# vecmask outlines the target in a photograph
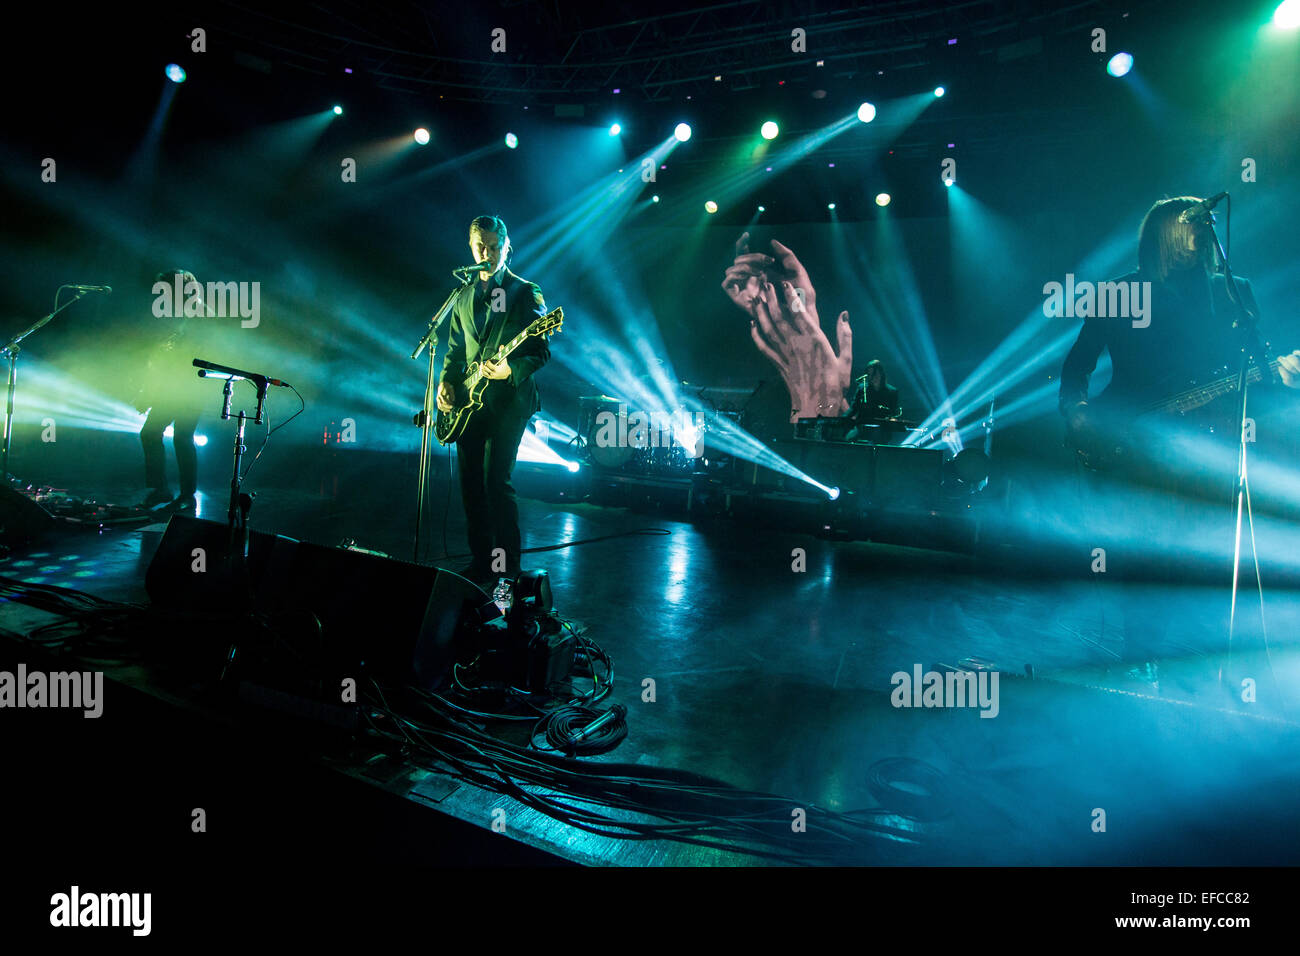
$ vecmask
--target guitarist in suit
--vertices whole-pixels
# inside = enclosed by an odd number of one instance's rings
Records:
[[[1107,549],[1112,577],[1132,578],[1129,572],[1160,567],[1159,556],[1139,553],[1141,545],[1190,530],[1184,498],[1201,497],[1227,503],[1232,477],[1190,460],[1175,446],[1178,436],[1173,420],[1137,421],[1137,416],[1149,406],[1187,388],[1190,382],[1234,374],[1240,359],[1241,331],[1232,327],[1237,314],[1225,276],[1218,271],[1212,234],[1204,222],[1179,222],[1181,212],[1200,201],[1190,196],[1157,201],[1148,211],[1139,230],[1138,270],[1116,281],[1141,284],[1147,314],[1138,322],[1126,317],[1087,318],[1067,356],[1060,375],[1059,405],[1076,448],[1093,451],[1116,442],[1106,440],[1119,425],[1141,432],[1140,440],[1112,463],[1111,472],[1126,485],[1125,500],[1117,503],[1127,514],[1095,508],[1110,521],[1109,530],[1118,535]],[[1132,601],[1125,614],[1125,658],[1138,666],[1130,673],[1146,683],[1156,683],[1155,660],[1171,617]],[[1216,430],[1225,448],[1237,440],[1232,399],[1221,401]],[[1277,359],[1278,376],[1289,388],[1300,388],[1300,350],[1296,351]],[[1098,397],[1089,396],[1089,381],[1103,352],[1111,356],[1111,383]],[[1255,316],[1258,312],[1250,282],[1237,277],[1243,307]],[[1143,485],[1156,493],[1139,496]]]
[[[521,569],[521,542],[516,495],[510,481],[523,433],[532,415],[542,407],[533,374],[549,360],[550,352],[544,336],[530,337],[507,358],[495,363],[486,359],[547,311],[540,287],[514,274],[506,265],[512,252],[505,223],[496,216],[480,216],[470,224],[469,245],[476,262],[484,264],[475,281],[463,290],[455,302],[450,320],[449,345],[441,376],[436,405],[441,412],[451,412],[470,363],[483,360],[488,381],[483,410],[476,412],[456,446],[472,563],[461,572],[473,581],[488,581],[499,575],[516,578]]]

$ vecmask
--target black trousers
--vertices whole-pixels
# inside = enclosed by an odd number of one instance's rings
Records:
[[[494,566],[494,559],[504,554],[504,574],[513,575],[520,571],[521,548],[517,498],[510,480],[523,434],[532,415],[531,411],[513,407],[493,416],[485,409],[472,421],[457,445],[457,456],[469,546],[476,567],[485,573],[501,569],[500,563]]]
[[[197,451],[193,440],[200,414],[196,410],[163,405],[152,407],[140,432],[140,437],[144,455],[146,487],[159,490],[168,489],[162,433],[169,424],[173,425],[173,443],[179,472],[180,496],[193,496],[197,490]]]
[[[1192,624],[1177,594],[1188,584],[1230,581],[1233,522],[1231,510],[1235,454],[1230,435],[1180,428],[1176,423],[1158,419],[1146,431],[1138,431],[1123,461],[1114,463],[1102,475],[1089,475],[1089,543],[1106,551],[1106,574],[1101,580],[1115,585],[1125,638],[1123,658],[1136,662],[1159,659],[1170,651],[1169,639]]]

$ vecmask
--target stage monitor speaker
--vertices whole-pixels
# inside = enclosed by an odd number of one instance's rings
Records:
[[[307,543],[282,536],[251,532],[249,545],[248,582],[256,609],[269,614],[311,615],[320,624],[320,655],[329,660],[356,663],[378,679],[433,689],[445,680],[454,661],[457,630],[468,608],[489,600],[477,586],[453,573],[362,552]],[[224,523],[173,515],[148,570],[145,584],[153,603],[174,609],[224,609],[241,604],[241,596],[226,572],[229,531]],[[195,549],[204,549],[205,573],[195,572]]]
[[[0,484],[0,545],[12,548],[18,548],[32,543],[54,526],[55,518],[39,504],[4,484]]]
[[[805,442],[805,453],[798,467],[809,476],[828,487],[836,487],[860,497],[871,496],[875,480],[875,447],[867,444],[835,442]]]

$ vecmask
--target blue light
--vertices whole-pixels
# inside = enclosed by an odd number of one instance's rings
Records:
[[[184,82],[186,78],[186,73],[184,69],[177,64],[173,63],[166,66],[165,71],[166,76],[173,82],[178,84]]]
[[[577,461],[569,461],[566,465],[567,469],[572,473],[575,473],[579,471],[580,465]]]
[[[1125,52],[1121,52],[1114,55],[1110,60],[1107,67],[1107,72],[1114,77],[1123,77],[1131,70],[1133,63],[1133,58],[1131,54]]]
[[[692,134],[692,130],[690,125],[684,122],[678,124],[674,131],[674,135],[677,140],[684,143],[690,139]]]
[[[857,113],[857,118],[864,123],[869,123],[875,119],[877,111],[875,106],[868,102],[864,102],[859,107]]]
[[[517,148],[518,142],[517,136],[512,132],[508,132],[505,137],[504,141],[506,146],[511,149]]]
[[[340,105],[336,105],[332,108],[335,115],[342,115],[343,109]]]
[[[829,500],[837,500],[841,492],[839,487],[832,487],[828,492]]]
[[[609,131],[609,136],[616,136],[620,135],[621,131],[621,124],[615,123],[610,126]]]
[[[937,98],[945,96],[945,88],[941,86],[937,86],[934,91],[934,96]]]

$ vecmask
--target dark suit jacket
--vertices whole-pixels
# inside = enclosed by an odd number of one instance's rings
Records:
[[[450,319],[449,346],[442,370],[442,380],[459,387],[470,363],[491,358],[499,346],[508,342],[547,310],[540,288],[505,268],[490,279],[485,291],[478,278],[458,295]],[[508,414],[531,415],[541,408],[540,398],[533,374],[549,360],[550,354],[545,336],[527,338],[507,359],[512,372],[508,379],[490,382],[484,399],[486,413],[495,416]],[[494,292],[498,287],[504,291],[503,310],[493,312]]]

